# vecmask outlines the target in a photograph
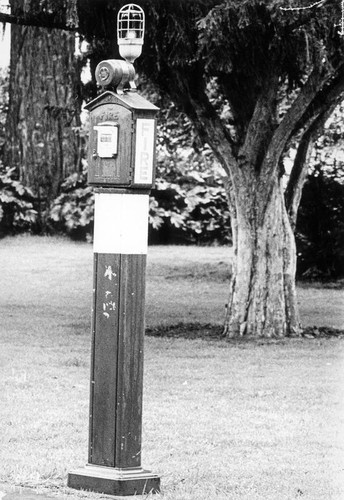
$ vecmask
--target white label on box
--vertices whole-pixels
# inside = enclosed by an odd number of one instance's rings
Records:
[[[136,122],[136,141],[135,164],[134,184],[138,184],[147,185],[152,184],[153,180],[153,171],[154,149],[155,119],[143,119],[139,118]]]
[[[99,124],[93,128],[97,131],[97,153],[100,158],[111,158],[117,154],[118,134],[118,126],[114,124],[110,125],[106,124],[106,125]]]

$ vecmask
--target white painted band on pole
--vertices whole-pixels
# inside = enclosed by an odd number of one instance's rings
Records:
[[[148,245],[148,223],[149,195],[133,194],[95,193],[94,239],[94,253],[129,254],[146,254]]]

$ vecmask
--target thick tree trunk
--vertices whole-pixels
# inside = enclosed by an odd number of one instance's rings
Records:
[[[59,30],[47,30],[42,28],[18,26],[12,25],[11,37],[10,90],[10,98],[7,122],[7,139],[5,147],[5,165],[17,167],[20,180],[31,189],[40,201],[42,214],[59,192],[60,185],[66,176],[80,168],[80,146],[79,137],[75,130],[80,124],[80,104],[75,91],[77,78],[74,58],[75,44],[73,34]],[[12,0],[11,4],[15,4],[20,0]]]
[[[228,337],[245,336],[278,337],[300,335],[300,327],[295,289],[296,252],[294,237],[285,207],[284,199],[281,185],[277,181],[270,193],[258,191],[247,193],[244,187],[241,193],[237,193],[236,202],[236,218],[233,222],[233,241],[235,258],[230,288],[230,294],[225,323],[225,332]]]

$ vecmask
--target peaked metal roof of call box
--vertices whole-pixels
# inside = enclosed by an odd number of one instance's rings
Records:
[[[118,94],[114,92],[110,91],[105,91],[84,106],[84,109],[90,111],[100,105],[105,104],[118,104],[123,106],[130,110],[141,111],[148,111],[157,112],[159,108],[147,100],[136,92],[127,92],[123,94]]]

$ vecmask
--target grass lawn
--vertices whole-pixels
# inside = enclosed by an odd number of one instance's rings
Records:
[[[156,500],[269,499],[344,500],[344,341],[341,337],[262,342],[231,342],[147,337],[145,345],[145,372],[143,434],[143,465],[162,475],[162,494],[153,496]],[[65,486],[68,471],[87,462],[90,338],[90,308],[92,288],[92,246],[59,239],[18,237],[1,241],[0,338],[0,482],[8,488],[14,485],[34,488],[38,492],[70,499],[96,499],[103,495],[72,491]],[[191,322],[222,324],[227,288],[229,249],[220,248],[154,247],[149,250],[147,277],[147,325],[151,327]],[[298,289],[302,320],[305,325],[344,327],[343,305],[344,294],[341,288],[303,287]]]

